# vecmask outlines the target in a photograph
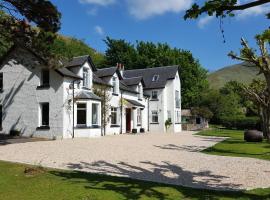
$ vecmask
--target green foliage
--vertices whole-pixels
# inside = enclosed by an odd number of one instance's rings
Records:
[[[93,60],[94,63],[98,66],[102,64],[104,60],[104,58],[103,54],[99,53],[92,48],[90,47],[81,40],[79,40],[75,38],[58,35],[54,42],[50,47],[50,52],[54,55],[62,59],[70,59],[73,57],[85,55],[90,55]]]
[[[211,16],[215,15],[217,17],[227,17],[225,16],[233,17],[235,16],[233,12],[233,11],[238,10],[244,10],[253,7],[259,6],[264,4],[269,3],[269,1],[261,0],[256,0],[249,2],[242,2],[239,6],[239,1],[235,0],[207,0],[201,5],[194,3],[190,9],[186,11],[186,13],[184,17],[184,19],[197,19],[200,15],[205,14]],[[266,15],[269,18],[270,13]]]
[[[203,117],[203,118],[207,119],[211,119],[213,117],[213,113],[208,109],[210,108],[204,107],[195,107],[191,109],[191,111],[192,115],[197,116]]]
[[[238,116],[223,116],[222,118],[221,116],[220,124],[225,127],[231,129],[235,129],[242,130],[246,129],[251,130],[255,129],[255,130],[260,128],[260,121],[258,117],[254,117]]]
[[[172,124],[171,119],[167,119],[165,122],[166,131],[169,129]]]
[[[168,44],[164,44],[160,43],[156,44],[149,42],[137,41],[136,45],[132,45],[124,40],[115,40],[107,37],[105,41],[108,47],[105,56],[106,60],[104,66],[115,66],[117,62],[124,64],[126,69],[135,69],[156,67],[174,65],[179,65],[179,72],[181,80],[182,88],[182,108],[188,108],[194,106],[197,100],[200,93],[204,91],[208,87],[208,83],[206,79],[207,75],[207,71],[200,65],[199,61],[194,58],[191,52],[184,50],[175,48],[171,48]]]

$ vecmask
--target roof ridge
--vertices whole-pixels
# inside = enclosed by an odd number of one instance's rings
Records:
[[[138,69],[124,70],[127,71],[131,71],[144,70],[150,70],[159,68],[163,68],[174,67],[178,67],[178,65],[169,65],[167,66],[153,67]]]

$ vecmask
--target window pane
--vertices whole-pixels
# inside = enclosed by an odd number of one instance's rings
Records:
[[[113,108],[115,107],[111,108],[111,124],[116,125],[117,125],[117,108]]]
[[[98,123],[98,104],[92,104],[92,123],[93,125],[97,125]]]
[[[158,112],[156,111],[152,111],[152,122],[154,123],[158,123]]]
[[[156,91],[152,91],[152,99],[157,99],[158,97],[158,92]]]
[[[77,104],[77,124],[80,125],[86,125],[86,104]]]
[[[49,124],[49,103],[44,103],[42,104],[41,105],[41,112],[42,112],[41,116],[42,118],[41,122],[42,124],[40,125],[44,126],[48,126]]]
[[[50,70],[44,69],[42,71],[42,85],[49,85],[49,73],[50,75],[49,71]]]

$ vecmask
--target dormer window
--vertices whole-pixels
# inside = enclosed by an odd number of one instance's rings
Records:
[[[159,75],[154,75],[152,79],[152,82],[157,82],[159,78]]]
[[[42,69],[41,74],[41,84],[39,85],[44,86],[49,86],[50,84],[50,73],[49,69]]]
[[[113,94],[117,94],[117,81],[116,77],[112,77],[112,87],[113,87],[112,89],[113,91],[112,90]]]
[[[89,79],[89,70],[87,68],[83,68],[83,87],[89,88],[89,82],[90,84]]]

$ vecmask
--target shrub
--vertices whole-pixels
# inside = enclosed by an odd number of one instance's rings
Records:
[[[21,134],[22,133],[18,130],[10,130],[9,135],[12,136],[20,136]]]
[[[260,122],[258,117],[254,117],[236,116],[230,116],[228,117],[222,117],[220,122],[224,127],[232,129],[238,129],[242,130],[249,129],[259,129]]]

